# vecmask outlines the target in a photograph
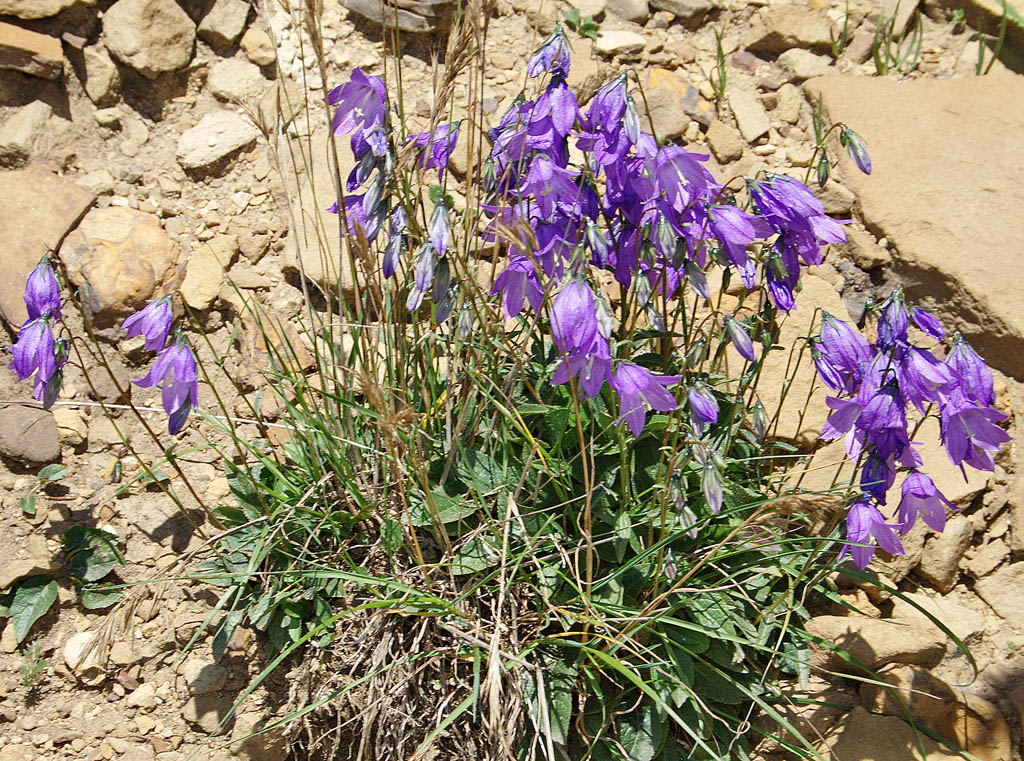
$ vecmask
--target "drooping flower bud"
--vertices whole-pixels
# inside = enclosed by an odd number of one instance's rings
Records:
[[[858,134],[844,125],[840,132],[840,142],[847,150],[850,156],[860,171],[867,175],[871,175],[872,167],[871,159],[864,141]]]

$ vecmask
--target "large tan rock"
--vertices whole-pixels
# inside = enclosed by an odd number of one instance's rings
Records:
[[[823,757],[845,761],[919,761],[922,757],[921,750],[922,744],[928,761],[960,761],[961,755],[943,749],[934,741],[924,736],[908,724],[898,718],[890,716],[875,716],[860,707],[855,707],[838,725],[826,744],[831,753],[825,753]]]
[[[120,60],[148,78],[153,79],[163,73],[174,71],[187,65],[191,59],[196,35],[195,25],[190,18],[174,0],[119,0],[103,15],[103,27],[107,48]]]
[[[308,141],[302,141],[301,149],[309,153],[312,176],[303,176],[300,180],[301,186],[294,195],[293,214],[295,225],[289,229],[283,256],[284,270],[303,274],[320,285],[326,292],[333,293],[338,289],[348,297],[354,294],[355,283],[348,254],[341,244],[338,216],[327,212],[327,208],[337,200],[334,175],[331,166],[330,138],[326,129],[317,131]],[[336,141],[337,155],[341,165],[338,175],[343,185],[354,164],[345,139]]]
[[[824,616],[812,617],[805,625],[807,632],[836,647],[850,656],[854,661],[845,660],[838,652],[819,644],[812,644],[810,661],[812,665],[833,670],[855,673],[861,671],[861,667],[872,670],[888,664],[935,666],[945,654],[945,636],[935,628],[926,626],[912,620],[904,621],[882,620],[857,616]]]
[[[933,309],[949,328],[959,329],[994,367],[1018,378],[1024,377],[1024,312],[1020,308],[1020,287],[1015,274],[1024,260],[1024,188],[1024,153],[1020,149],[1020,135],[1024,128],[1024,77],[974,77],[967,79],[897,81],[890,78],[836,76],[810,80],[805,86],[812,99],[822,96],[829,121],[847,121],[867,142],[873,161],[873,175],[864,177],[847,158],[841,158],[845,182],[858,198],[864,221],[870,230],[896,244],[894,266],[913,302]]]
[[[976,582],[975,588],[978,593],[1000,617],[1017,626],[1024,626],[1024,595],[1021,590],[1024,589],[1024,561],[1007,565],[995,572]]]
[[[878,680],[884,684],[865,682],[860,689],[860,701],[862,706],[868,710],[904,718],[908,716],[921,725],[953,743],[956,737],[954,725],[958,711],[958,696],[951,687],[924,668],[913,666],[898,666],[878,675]]]
[[[68,236],[61,248],[61,254],[72,283],[79,288],[83,306],[94,316],[103,322],[132,313],[153,297],[165,293],[180,277],[181,253],[179,247],[162,228],[158,217],[127,208],[115,206],[93,210],[85,216],[77,229]]]
[[[61,11],[79,2],[84,5],[94,5],[96,0],[0,0],[0,15],[8,15],[27,20],[44,18],[56,15]]]
[[[23,170],[0,173],[0,238],[3,244],[0,248],[0,314],[13,326],[19,326],[29,318],[22,297],[26,278],[44,254],[57,248],[63,238],[85,213],[94,200],[94,195],[81,187],[39,166],[33,166]]]
[[[49,79],[56,79],[61,76],[63,69],[63,51],[59,38],[36,32],[11,24],[0,22],[0,69],[11,69]]]

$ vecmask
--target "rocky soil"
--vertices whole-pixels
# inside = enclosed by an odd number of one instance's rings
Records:
[[[240,378],[252,403],[261,360],[245,317],[245,300],[254,299],[285,320],[296,317],[303,302],[298,265],[324,286],[346,276],[321,266],[313,215],[332,201],[321,90],[344,80],[353,66],[381,75],[384,45],[380,29],[331,0],[317,4],[326,53],[326,83],[313,59],[302,4],[253,6],[244,0],[0,0],[0,312],[5,322],[0,363],[7,365],[12,330],[26,318],[20,296],[25,276],[47,250],[59,250],[123,389],[146,361],[140,341],[116,341],[112,325],[149,299],[177,287],[211,336],[202,356],[230,410],[244,419],[251,409],[226,376]],[[1000,372],[1000,405],[1012,415],[1016,440],[1024,438],[1024,323],[1015,280],[1024,262],[1024,151],[1024,79],[1015,60],[1024,50],[1014,29],[988,77],[976,77],[974,29],[994,30],[1000,6],[992,0],[853,1],[579,0],[580,13],[601,23],[596,41],[575,37],[572,81],[585,95],[626,66],[639,71],[657,134],[710,152],[712,169],[721,179],[764,169],[804,177],[813,155],[812,105],[819,97],[830,119],[847,121],[870,144],[875,173],[864,178],[847,166],[820,192],[830,215],[853,220],[848,241],[809,275],[787,332],[805,333],[816,306],[862,321],[866,301],[896,283],[963,332]],[[88,357],[89,376],[69,365],[61,403],[48,413],[25,404],[31,390],[0,372],[0,557],[0,593],[30,576],[54,577],[59,601],[20,644],[9,622],[0,634],[0,761],[43,759],[285,759],[288,739],[279,731],[243,739],[296,704],[295,681],[281,677],[248,699],[237,716],[222,723],[241,690],[266,662],[252,633],[240,628],[219,661],[204,633],[182,654],[216,604],[215,589],[170,579],[212,535],[196,498],[213,505],[228,498],[228,484],[196,426],[183,433],[178,448],[195,495],[173,474],[168,481],[190,509],[189,521],[153,483],[115,492],[139,472],[121,437],[155,463],[165,447],[119,406],[127,400]],[[906,602],[848,582],[841,605],[813,619],[809,630],[879,668],[921,723],[985,761],[1020,759],[1024,687],[1024,458],[1019,446],[1002,456],[993,478],[965,480],[950,467],[935,480],[960,508],[941,537],[923,530],[907,538],[908,554],[877,569],[970,646],[980,675],[940,629]],[[901,712],[892,692],[835,677],[809,685],[814,696],[856,711],[794,709],[794,720],[813,727],[838,760],[915,758],[916,741]],[[116,570],[138,602],[104,662],[87,651],[107,624],[103,612],[85,609],[67,573],[61,537],[72,526],[100,527],[115,534],[127,562]],[[569,5],[552,0],[497,0],[490,9],[483,100],[488,119],[495,119],[526,82],[525,61]],[[919,7],[923,40],[915,71],[878,78],[870,48],[880,11],[896,15],[896,29],[912,28]],[[432,54],[443,50],[443,35],[416,40],[402,59],[406,107],[413,130],[425,129],[432,104]],[[819,393],[801,431],[796,413],[786,416],[783,433],[809,446],[825,410]],[[721,30],[728,85],[720,100],[712,87],[716,30]],[[45,661],[34,686],[22,683],[32,641]],[[34,475],[49,462],[67,466],[67,476],[44,489]],[[158,398],[134,388],[133,399],[161,426]],[[842,673],[849,667],[820,650],[814,663]],[[834,446],[816,451],[812,465],[841,459]],[[847,13],[847,44],[835,59],[831,53]],[[214,410],[214,390],[204,385],[199,402]],[[456,87],[455,110],[465,112],[468,92]],[[452,161],[458,176],[470,160],[463,150]],[[21,497],[35,494],[35,514],[23,511]],[[221,374],[212,371],[214,354],[229,357]],[[304,362],[302,335],[289,335]],[[314,166],[304,177],[302,155]]]

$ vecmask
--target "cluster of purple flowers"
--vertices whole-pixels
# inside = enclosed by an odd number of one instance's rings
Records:
[[[508,259],[492,287],[509,319],[520,314],[527,303],[534,312],[548,311],[553,340],[561,356],[551,383],[573,383],[586,397],[598,396],[606,382],[619,397],[620,419],[638,436],[645,424],[647,410],[672,411],[679,404],[668,388],[680,382],[682,376],[659,376],[633,362],[618,357],[609,302],[594,289],[598,270],[608,271],[645,312],[652,329],[664,331],[665,321],[653,297],[676,298],[687,283],[703,298],[711,297],[703,271],[712,263],[737,270],[747,288],[754,288],[760,269],[774,305],[789,311],[802,266],[820,263],[823,244],[845,240],[841,225],[825,216],[823,206],[804,185],[784,175],[769,175],[748,185],[753,210],[742,210],[702,164],[708,158],[675,145],[659,146],[654,135],[646,131],[624,74],[600,89],[584,114],[567,82],[570,65],[569,43],[559,26],[528,61],[529,76],[548,78],[537,99],[517,98],[489,134],[492,148],[481,172],[483,190],[490,195],[483,209],[492,218],[484,238],[506,242]],[[386,137],[388,118],[384,83],[355,69],[349,82],[330,92],[329,102],[336,107],[335,135],[349,134],[357,165],[345,186],[351,194],[370,181],[370,191],[345,197],[343,206],[350,232],[360,228],[371,241],[388,223],[382,270],[388,278],[398,270],[410,245],[404,210],[392,204],[384,188],[393,165]],[[441,200],[430,215],[427,238],[413,252],[407,307],[415,311],[429,294],[439,323],[452,314],[458,287],[451,282],[446,257],[452,234],[448,208]],[[437,169],[440,178],[457,139],[458,125],[446,124],[408,139],[419,149],[419,167]],[[701,432],[717,419],[717,405],[709,391],[692,388],[686,394],[692,424]],[[722,333],[748,361],[757,359],[745,324],[727,317]],[[570,165],[570,140],[585,156],[581,165]],[[751,256],[750,245],[763,241],[760,255]]]
[[[152,302],[125,320],[120,327],[131,337],[140,335],[145,338],[145,349],[160,352],[149,373],[143,378],[132,382],[141,387],[161,387],[163,407],[168,416],[168,430],[172,435],[178,433],[184,426],[192,409],[198,406],[198,380],[196,360],[181,331],[167,344],[174,318],[171,306],[171,297],[167,296]]]
[[[21,381],[35,375],[34,396],[46,408],[52,406],[58,396],[62,379],[62,368],[68,357],[67,340],[55,340],[50,324],[51,317],[61,317],[61,300],[59,286],[49,260],[44,258],[27,278],[24,296],[29,318],[20,328],[17,341],[12,349],[13,360],[9,366]],[[143,335],[146,350],[161,352],[146,378],[133,382],[142,387],[161,387],[164,411],[169,415],[169,433],[176,434],[183,428],[191,410],[197,406],[198,382],[196,361],[181,332],[167,345],[174,319],[169,296],[152,302],[125,320],[121,326],[129,337]]]
[[[941,342],[946,331],[935,317],[920,308],[907,312],[901,291],[895,290],[881,307],[875,344],[870,344],[856,329],[826,313],[819,336],[812,342],[812,355],[820,378],[836,395],[826,401],[833,411],[821,434],[826,441],[845,437],[847,454],[859,463],[860,494],[847,515],[847,552],[862,569],[869,563],[877,546],[895,555],[904,553],[898,534],[907,534],[920,516],[929,527],[941,532],[945,524],[945,508],[953,506],[922,470],[924,464],[910,439],[909,408],[914,407],[922,417],[936,410],[941,424],[941,438],[951,462],[963,471],[964,465],[983,471],[994,470],[994,455],[1010,436],[996,424],[1007,417],[994,408],[995,398],[992,372],[958,333],[943,361],[927,350],[909,343],[909,328],[912,322],[924,333]],[[880,509],[900,472],[906,472],[895,524],[890,526]]]
[[[50,322],[52,317],[61,318],[61,300],[59,286],[49,260],[45,257],[28,276],[23,296],[29,319],[20,327],[17,340],[12,349],[12,361],[9,366],[15,373],[20,382],[35,374],[33,396],[47,409],[54,403],[59,392],[62,380],[62,368],[67,360],[67,342],[55,339]]]
[[[381,272],[389,279],[398,270],[409,241],[406,212],[400,205],[392,205],[388,190],[395,163],[389,135],[386,89],[382,80],[355,68],[348,82],[333,89],[328,96],[328,103],[336,107],[333,123],[335,137],[351,134],[350,145],[356,164],[346,181],[343,209],[348,230],[353,234],[360,232],[371,242],[375,240],[388,220]],[[428,239],[416,251],[413,267],[414,279],[405,304],[410,311],[418,310],[429,292],[437,308],[436,319],[441,323],[451,314],[457,295],[457,286],[451,282],[447,254],[451,239],[450,215],[446,202],[442,198],[435,206],[428,224]],[[420,169],[437,169],[439,181],[443,180],[449,157],[455,148],[460,128],[459,123],[441,124],[431,131],[409,136],[407,143],[418,148]],[[340,213],[336,202],[328,210],[333,213]],[[368,183],[368,189],[359,195],[355,192]]]

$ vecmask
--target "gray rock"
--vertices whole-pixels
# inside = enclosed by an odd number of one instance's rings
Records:
[[[233,700],[232,696],[213,695],[193,696],[182,708],[182,716],[189,722],[195,725],[208,734],[214,734],[233,706]]]
[[[120,76],[116,66],[104,46],[98,44],[83,49],[85,79],[84,88],[89,98],[98,106],[109,105],[117,100],[120,83]]]
[[[973,537],[973,526],[970,520],[962,515],[955,515],[950,518],[943,532],[929,538],[917,570],[927,580],[938,590],[944,593],[950,591],[955,585],[959,575],[959,564]]]
[[[888,78],[831,76],[810,81],[804,86],[814,100],[823,95],[827,120],[852,124],[868,145],[876,171],[868,178],[860,174],[843,152],[840,156],[844,183],[855,193],[866,227],[895,244],[893,271],[904,283],[908,298],[929,309],[950,328],[955,326],[993,367],[1018,378],[1024,377],[1024,315],[1020,308],[1020,292],[1014,278],[993,275],[1018,271],[1024,252],[1024,184],[1024,151],[1020,151],[1020,136],[1024,128],[1024,77],[973,77],[969,79],[922,79],[897,82]],[[913,177],[918,192],[907,192],[907,177]]]
[[[754,52],[781,53],[791,48],[798,47],[824,53],[830,51],[831,41],[830,33],[831,24],[824,12],[799,3],[774,5],[768,8],[760,22],[755,23],[744,47]]]
[[[715,120],[711,124],[706,133],[707,142],[718,161],[723,164],[739,159],[743,155],[744,143],[739,134],[732,128],[721,121]]]
[[[839,244],[833,244],[834,248],[843,256],[851,261],[862,270],[869,271],[889,264],[892,260],[890,252],[884,247],[878,244],[873,236],[868,233],[846,228],[847,242]]]
[[[1003,540],[997,538],[982,546],[966,564],[966,569],[971,576],[977,579],[984,577],[998,568],[1009,555],[1009,548]]]
[[[741,135],[748,143],[752,143],[762,136],[768,134],[770,127],[770,120],[764,108],[758,99],[751,93],[745,90],[733,89],[728,94],[728,102],[735,118]]]
[[[799,87],[789,83],[781,85],[776,94],[776,106],[772,114],[780,120],[789,124],[796,124],[799,120],[801,107],[805,99]]]
[[[784,52],[778,57],[777,62],[790,82],[800,82],[815,77],[827,75],[831,68],[831,59],[826,56],[816,54],[800,48],[793,48]]]
[[[642,51],[646,42],[644,37],[634,32],[626,30],[608,30],[599,32],[595,47],[598,52],[608,56],[634,54]]]
[[[813,189],[818,197],[823,203],[827,214],[832,215],[849,215],[853,210],[856,200],[854,195],[847,187],[831,178],[822,189],[815,184]]]
[[[211,69],[207,80],[211,93],[216,97],[224,101],[238,102],[257,99],[262,95],[268,84],[261,74],[259,67],[248,61],[236,58],[219,60]]]
[[[606,5],[607,11],[611,14],[621,19],[635,23],[641,24],[645,24],[650,14],[648,4],[648,0],[607,0]]]
[[[288,744],[285,737],[285,727],[279,727],[256,734],[273,720],[261,713],[247,712],[238,715],[231,735],[233,752],[242,761],[285,761],[288,757]]]
[[[226,47],[234,44],[244,30],[251,4],[243,0],[216,0],[207,14],[203,18],[198,28],[198,34],[200,38],[212,45]]]
[[[240,46],[249,61],[261,67],[272,65],[276,59],[274,44],[268,33],[263,28],[254,24],[243,34]]]
[[[200,169],[215,163],[255,141],[260,133],[252,122],[243,116],[234,112],[222,110],[210,113],[203,117],[198,124],[185,132],[178,141],[177,158],[182,167],[188,170]]]
[[[892,663],[927,666],[935,666],[945,654],[945,637],[937,628],[925,626],[916,622],[883,620],[853,616],[817,616],[806,622],[805,629],[811,634],[845,651],[864,667],[870,670]],[[856,673],[861,670],[858,666],[839,657],[834,651],[821,645],[811,644],[811,665],[839,671]]]
[[[58,38],[36,32],[11,24],[0,22],[0,69],[10,69],[49,79],[59,79],[63,71],[63,51],[61,42]]]
[[[975,590],[998,615],[1013,625],[1024,626],[1024,596],[1020,593],[1024,585],[1024,562],[1017,562],[1004,566],[990,575],[978,580],[975,585]]]
[[[973,644],[980,640],[985,631],[985,618],[983,614],[959,604],[950,596],[944,597],[921,593],[908,592],[899,597],[893,596],[893,618],[901,620],[911,620],[920,624],[937,628],[922,609],[936,618],[964,643]]]
[[[103,28],[107,46],[113,55],[148,78],[153,79],[163,73],[174,71],[187,65],[191,59],[195,40],[195,26],[190,18],[174,0],[119,0],[103,15]]]
[[[55,558],[47,546],[45,536],[35,534],[30,536],[25,543],[24,552],[26,557],[8,560],[0,566],[0,592],[6,591],[16,582],[24,578],[39,575],[47,576],[55,572],[58,565]]]
[[[698,25],[702,22],[714,6],[709,0],[650,0],[650,5],[657,9],[667,11],[673,14],[677,20],[691,27]]]
[[[6,405],[0,408],[0,455],[31,465],[41,465],[55,462],[60,459],[60,441],[56,423],[49,411],[18,405]]]
[[[9,167],[18,167],[28,163],[35,153],[37,145],[42,141],[46,133],[47,125],[53,113],[50,105],[40,100],[36,100],[19,109],[0,126],[0,166]]]
[[[224,688],[227,681],[227,670],[218,664],[190,657],[181,667],[181,673],[191,693],[196,696],[200,696],[219,691]]]
[[[850,39],[847,45],[842,52],[842,57],[848,60],[858,64],[866,62],[871,56],[874,43],[874,33],[873,29],[869,29],[862,26],[856,30]]]

